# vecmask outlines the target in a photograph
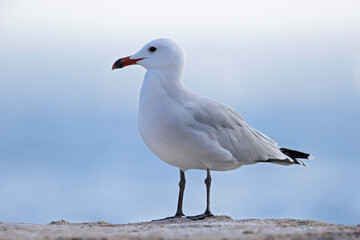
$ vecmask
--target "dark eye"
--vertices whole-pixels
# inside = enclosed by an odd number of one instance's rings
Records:
[[[151,52],[154,52],[158,49],[156,47],[152,46],[149,48],[150,53]]]

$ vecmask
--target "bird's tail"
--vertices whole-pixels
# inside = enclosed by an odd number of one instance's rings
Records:
[[[308,166],[303,161],[297,160],[297,158],[304,159],[315,159],[313,158],[315,157],[310,154],[298,151],[285,148],[280,148],[280,151],[291,158],[294,162],[295,164],[299,164],[304,166]]]

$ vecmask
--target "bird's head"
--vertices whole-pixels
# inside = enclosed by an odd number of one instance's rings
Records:
[[[127,57],[121,58],[114,63],[112,67],[112,70],[123,67],[136,64],[143,66],[146,70],[153,69],[165,69],[173,67],[182,67],[185,62],[185,54],[181,47],[180,47],[173,41],[169,39],[161,38],[152,41],[148,43],[136,53],[132,55]]]

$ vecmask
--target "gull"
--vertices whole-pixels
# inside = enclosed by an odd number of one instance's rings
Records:
[[[244,165],[259,163],[271,163],[283,165],[291,165],[296,164],[306,166],[304,162],[298,159],[309,159],[313,158],[310,154],[279,147],[275,141],[248,125],[240,114],[231,108],[219,102],[202,97],[187,88],[182,81],[182,76],[186,60],[184,50],[171,39],[161,38],[149,42],[136,53],[130,56],[118,59],[112,66],[112,70],[136,64],[142,66],[147,70],[142,84],[140,95],[138,118],[138,126],[142,139],[155,155],[167,163],[180,169],[179,195],[176,215],[163,219],[180,218],[184,216],[182,207],[185,185],[185,171],[192,169],[206,170],[207,176],[205,180],[206,190],[206,209],[203,214],[187,217],[194,220],[200,220],[213,215],[210,209],[210,196],[211,176],[210,171],[226,171],[236,169]]]

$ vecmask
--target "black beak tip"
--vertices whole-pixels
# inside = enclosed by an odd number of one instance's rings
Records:
[[[124,67],[123,66],[123,64],[121,60],[123,59],[121,59],[117,60],[114,64],[113,63],[112,70],[116,69]]]

